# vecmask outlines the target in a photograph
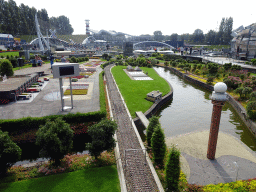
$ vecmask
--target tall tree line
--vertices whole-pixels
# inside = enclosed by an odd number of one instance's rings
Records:
[[[57,34],[66,35],[71,35],[74,31],[70,23],[68,18],[65,16],[53,17],[49,18],[48,14],[46,9],[42,9],[38,11],[33,7],[31,8],[23,3],[19,6],[17,6],[16,2],[12,0],[4,1],[5,0],[0,0],[0,33],[8,34],[12,34],[13,36],[26,35],[36,35],[35,20],[35,16],[36,12],[40,26],[41,33],[45,35],[49,29],[56,30]]]
[[[206,34],[205,35],[201,29],[196,29],[193,34],[189,34],[187,33],[180,35],[179,36],[176,32],[170,35],[163,36],[161,31],[155,31],[154,34],[154,39],[160,41],[158,40],[179,41],[183,41],[189,43],[200,44],[219,45],[229,45],[232,39],[231,32],[232,34],[233,24],[233,19],[234,18],[231,17],[227,18],[222,18],[218,31],[211,30]]]

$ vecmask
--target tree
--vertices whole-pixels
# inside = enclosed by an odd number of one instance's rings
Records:
[[[161,31],[155,31],[154,34],[154,40],[157,41],[162,41],[164,38],[164,36],[163,36]]]
[[[197,43],[203,43],[204,41],[204,35],[202,30],[200,29],[196,29],[193,34],[193,41]]]
[[[115,142],[116,142],[113,136],[117,128],[117,126],[116,122],[106,119],[104,119],[99,122],[99,123],[92,126],[88,128],[88,133],[91,137],[92,140],[91,143],[87,143],[86,146],[86,147],[89,151],[90,155],[94,156],[95,158],[96,160],[100,154],[104,151],[106,150],[108,151],[112,150],[115,146]]]
[[[19,146],[12,141],[8,134],[8,132],[2,132],[0,129],[0,175],[5,175],[7,171],[7,169],[20,159],[21,155],[21,150]]]
[[[52,17],[50,19],[51,28],[56,29],[57,34],[62,35],[71,35],[73,32],[74,31],[70,23],[68,18],[67,17],[62,15],[63,16],[56,17],[58,18]]]
[[[167,163],[165,168],[166,176],[166,180],[168,191],[177,191],[178,189],[179,180],[180,172],[180,154],[179,150],[172,146],[172,148],[171,148],[167,159]]]
[[[5,75],[9,77],[9,76],[13,76],[14,72],[13,71],[13,67],[10,61],[6,59],[4,61],[3,59],[0,63],[0,72],[1,76],[4,76]]]
[[[161,166],[163,165],[163,162],[166,152],[165,136],[163,131],[160,125],[161,124],[157,124],[154,130],[154,132],[152,136],[151,141],[153,155],[153,159],[155,163]]]
[[[216,43],[216,37],[217,33],[215,31],[211,30],[206,34],[205,39],[206,43],[211,45],[215,45]]]
[[[45,125],[43,126],[41,125],[37,133],[36,134],[37,138],[36,139],[36,145],[39,145],[41,148],[39,155],[42,157],[48,157],[53,161],[55,165],[59,165],[60,164],[60,160],[72,149],[73,141],[73,130],[69,127],[71,126],[59,117],[54,121],[47,120]]]
[[[244,93],[245,97],[246,98],[247,98],[249,94],[250,95],[253,91],[251,87],[245,87],[242,92],[243,95]]]
[[[172,35],[171,33],[170,40],[171,41],[178,41],[178,39],[179,35],[177,33],[173,33]]]
[[[239,94],[240,98],[242,97],[244,87],[243,89],[243,87],[239,87],[233,91],[237,94]]]
[[[250,119],[255,120],[256,120],[256,101],[249,101],[246,107],[246,110],[248,115]]]
[[[155,116],[152,116],[149,120],[149,124],[146,130],[146,135],[148,146],[151,147],[151,139],[154,132],[154,130],[156,126],[156,125],[160,124],[159,121],[159,117]]]

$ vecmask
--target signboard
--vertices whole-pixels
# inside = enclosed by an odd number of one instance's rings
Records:
[[[53,74],[53,78],[61,78],[68,77],[79,76],[79,64],[77,63],[56,63],[52,65]]]

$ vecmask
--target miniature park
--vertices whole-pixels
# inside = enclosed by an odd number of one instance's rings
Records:
[[[1,118],[0,185],[1,191],[41,191],[44,183],[44,191],[140,191],[142,185],[146,191],[256,191],[256,143],[255,139],[256,129],[256,61],[253,48],[246,54],[242,51],[246,43],[237,45],[245,33],[239,33],[232,45],[241,48],[232,61],[230,57],[233,53],[223,51],[195,50],[183,51],[183,47],[172,51],[171,45],[153,50],[140,50],[134,51],[130,43],[126,43],[121,53],[115,45],[110,49],[105,41],[101,46],[102,50],[95,51],[77,45],[59,46],[47,44],[43,37],[33,40],[34,44],[21,51],[7,49],[0,52],[0,96]],[[212,108],[208,113],[220,121],[204,117],[203,129],[188,131],[177,125],[177,134],[167,132],[166,124],[173,129],[173,124],[166,121],[174,116],[178,121],[188,123],[186,119],[177,119],[174,113],[164,116],[164,112],[177,102],[175,96],[182,88],[193,89],[205,98],[200,103],[207,103]],[[241,130],[232,127],[232,131],[223,129],[220,116],[225,120],[227,111],[231,113],[229,120],[244,127]],[[187,117],[189,109],[187,104],[179,109]],[[48,112],[43,112],[42,105],[52,106]],[[214,62],[213,59],[227,59],[223,63]],[[51,52],[44,51],[43,45],[51,48]],[[15,111],[21,115],[16,118],[11,118]],[[100,107],[90,109],[86,103]],[[236,134],[242,134],[241,139],[235,138]],[[154,47],[160,46],[161,42],[155,42]],[[61,42],[53,38],[51,43]],[[190,105],[198,99],[193,98]],[[200,111],[203,105],[196,108]],[[238,60],[247,57],[245,61]],[[66,107],[71,102],[72,107]],[[170,82],[167,78],[174,79]],[[192,118],[196,118],[198,112]]]

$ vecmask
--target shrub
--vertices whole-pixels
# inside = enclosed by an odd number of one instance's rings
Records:
[[[60,160],[72,149],[73,141],[73,130],[69,127],[71,126],[59,117],[54,121],[47,120],[46,124],[43,126],[41,126],[36,134],[37,138],[36,139],[36,144],[40,146],[41,148],[39,155],[42,157],[48,157],[52,160],[54,161],[55,165],[59,165],[60,164]]]
[[[251,59],[252,65],[256,65],[256,59]]]
[[[250,119],[255,120],[256,120],[256,101],[249,101],[246,107],[246,110],[248,115]]]
[[[253,91],[250,95],[250,100],[253,101],[251,100],[256,100],[256,91]]]
[[[10,138],[8,134],[8,132],[2,132],[0,129],[0,175],[5,175],[7,171],[7,169],[20,159],[21,155],[21,151],[20,147],[15,144]]]
[[[99,123],[92,126],[88,128],[88,133],[91,137],[92,138],[92,142],[86,144],[86,147],[89,151],[90,155],[94,156],[95,158],[96,160],[100,154],[104,151],[106,150],[108,151],[112,150],[115,146],[115,141],[113,137],[114,134],[117,128],[117,126],[116,122],[106,119],[104,119],[99,122]]]
[[[248,87],[245,87],[242,92],[245,96],[247,98],[249,94],[251,94],[253,92],[252,88]]]
[[[232,67],[232,63],[225,63],[223,66],[226,71],[230,69]]]
[[[219,65],[214,63],[209,63],[208,65],[208,69],[210,74],[216,74],[218,71]]]
[[[160,124],[159,121],[159,117],[155,116],[152,116],[149,120],[149,124],[146,130],[146,135],[148,146],[151,147],[151,139],[154,132],[154,130],[156,126],[156,125]]]
[[[153,154],[153,158],[154,162],[160,166],[163,166],[163,162],[165,155],[166,151],[165,136],[163,131],[160,125],[161,124],[157,124],[154,130],[154,132],[151,139],[152,150]]]
[[[239,65],[232,65],[231,70],[242,70],[242,67]]]
[[[179,150],[172,146],[172,148],[171,148],[167,159],[167,163],[165,168],[166,176],[166,182],[168,190],[169,191],[177,191],[178,189],[179,180],[181,168],[180,167],[180,154]]]
[[[207,82],[206,83],[210,85],[213,83],[214,79],[214,77],[210,76],[207,78]]]
[[[7,60],[3,60],[1,63],[0,68],[0,72],[1,76],[5,76],[4,75],[8,76],[8,77],[13,75],[14,74],[13,69],[13,67],[10,61],[6,59]]]
[[[233,91],[235,92],[235,93],[240,95],[240,99],[242,96],[244,88],[243,87],[239,87]]]
[[[183,68],[182,69],[186,66],[182,63],[179,63],[177,67],[179,68]]]
[[[77,61],[78,63],[77,58],[75,58],[74,56],[70,58],[70,62],[73,63],[77,63]]]

